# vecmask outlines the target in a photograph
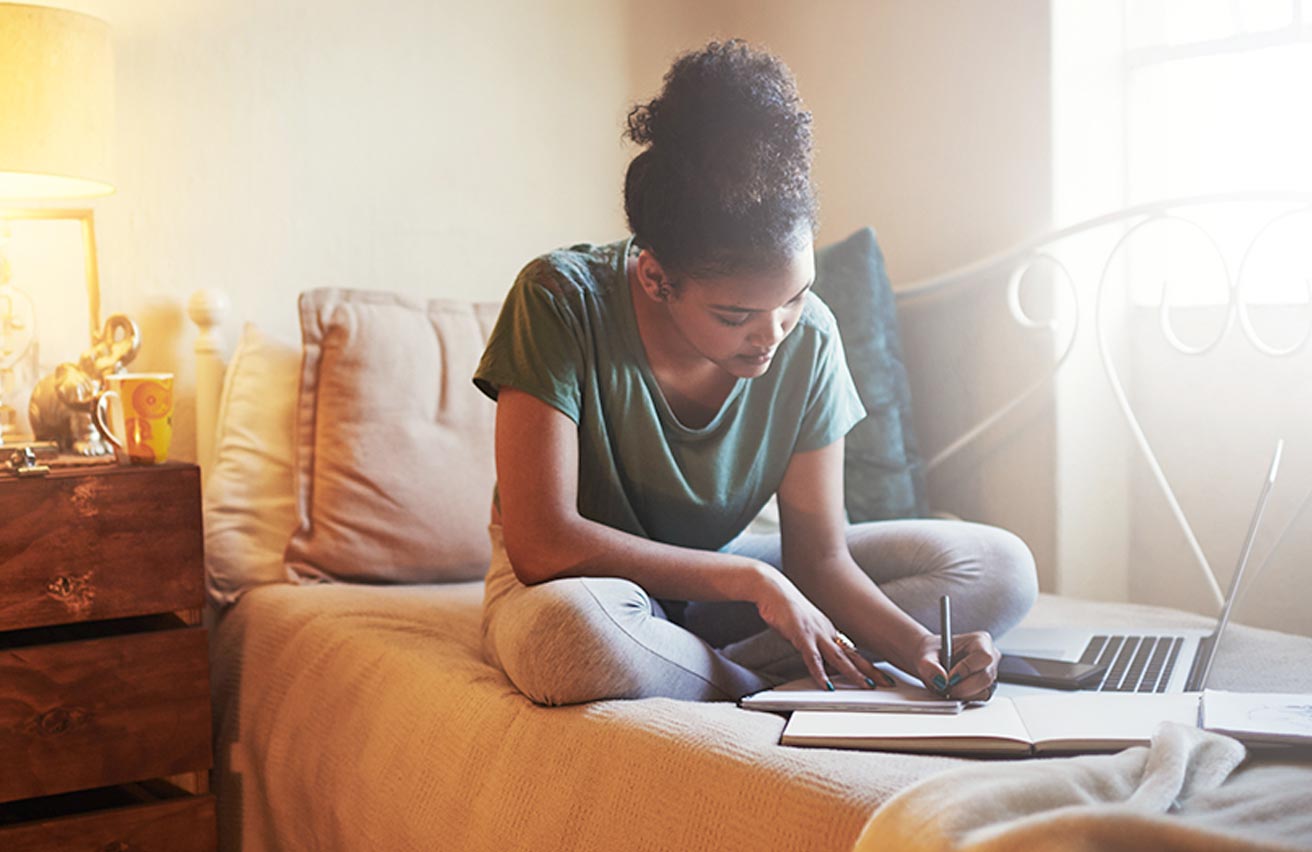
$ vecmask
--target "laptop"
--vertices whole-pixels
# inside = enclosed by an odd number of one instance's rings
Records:
[[[1241,579],[1247,567],[1257,531],[1275,481],[1284,441],[1278,441],[1215,629],[1210,632],[1199,629],[1128,629],[1104,630],[1077,628],[1017,628],[997,640],[997,647],[1005,653],[1091,663],[1106,663],[1107,671],[1100,683],[1088,689],[1109,692],[1136,693],[1172,693],[1201,691],[1206,683],[1220,638],[1227,626],[1241,587]],[[1000,693],[1017,694],[1039,691],[1034,687],[1000,684]]]

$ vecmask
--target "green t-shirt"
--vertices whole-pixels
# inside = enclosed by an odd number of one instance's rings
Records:
[[[630,239],[606,245],[578,245],[537,258],[522,270],[507,297],[474,377],[475,384],[493,400],[503,385],[531,394],[577,422],[579,443],[578,510],[583,517],[651,540],[709,550],[720,549],[738,535],[775,493],[793,453],[823,448],[844,435],[866,415],[846,365],[836,321],[821,300],[809,291],[798,325],[780,345],[766,373],[754,379],[738,379],[719,411],[703,428],[687,428],[671,411],[648,364],[639,334],[625,267]]]

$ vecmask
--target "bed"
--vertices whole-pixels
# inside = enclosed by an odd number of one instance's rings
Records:
[[[280,342],[248,323],[230,359],[216,333],[225,320],[221,295],[200,291],[189,306],[196,324],[198,453],[205,472],[215,769],[222,850],[487,850],[542,849],[601,850],[1141,848],[1312,849],[1312,762],[1300,751],[1247,754],[1233,739],[1168,729],[1150,746],[1115,755],[1000,764],[939,756],[780,747],[784,717],[720,704],[654,699],[547,708],[532,704],[480,656],[481,573],[490,486],[492,408],[467,381],[497,306],[422,299],[377,292],[314,291],[301,297],[303,341]],[[965,400],[932,379],[943,352],[919,351],[911,336],[949,316],[976,324],[989,293],[1026,333],[1041,325],[1018,313],[1011,289],[1042,252],[1041,242],[890,297],[890,317],[907,339],[905,368],[914,409],[901,415],[932,426],[907,436],[931,445],[900,471],[913,479],[996,439],[1014,413],[1035,405],[1070,350],[1050,332],[1011,351],[1043,353],[1043,369],[1002,404]],[[1312,638],[1240,625],[1220,651],[1212,685],[1236,690],[1267,691],[1277,673],[1283,688],[1312,692]],[[1087,623],[1201,626],[1210,618],[1178,610],[1043,595],[1025,625]],[[926,489],[931,508],[942,504],[954,478]],[[1161,213],[1148,208],[1089,225],[1132,222]],[[987,348],[1004,344],[984,333],[969,343]],[[397,427],[376,433],[379,412]],[[383,372],[416,393],[374,379]]]

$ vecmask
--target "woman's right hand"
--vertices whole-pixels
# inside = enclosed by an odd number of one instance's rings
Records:
[[[855,684],[894,686],[894,682],[853,649],[846,649],[839,642],[840,633],[828,617],[806,598],[786,576],[771,566],[762,565],[757,594],[753,597],[760,617],[797,649],[812,677],[820,687],[833,690],[833,685],[825,671],[825,662]]]

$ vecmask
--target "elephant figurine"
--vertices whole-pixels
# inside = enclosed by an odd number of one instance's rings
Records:
[[[122,371],[140,349],[140,332],[135,323],[124,314],[114,314],[107,319],[103,329],[93,340],[91,347],[81,355],[77,363],[67,362],[58,365],[54,373],[41,379],[34,388],[29,405],[29,417],[33,433],[38,440],[52,440],[58,442],[61,451],[87,456],[110,455],[114,450],[92,420],[92,412],[98,401],[105,377]]]

